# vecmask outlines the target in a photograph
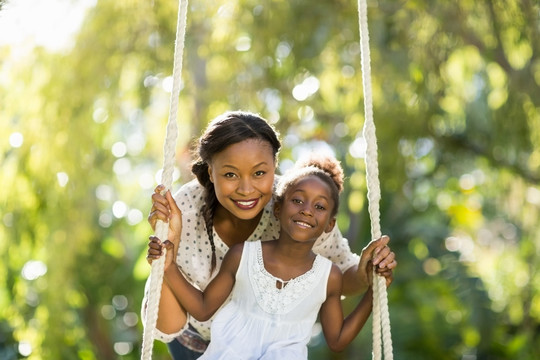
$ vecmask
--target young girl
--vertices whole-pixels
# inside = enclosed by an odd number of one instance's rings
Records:
[[[212,340],[201,359],[307,359],[307,344],[310,339],[312,328],[319,313],[324,335],[330,348],[335,351],[341,351],[353,340],[365,323],[371,311],[372,295],[370,288],[353,312],[344,320],[340,299],[342,291],[342,271],[329,260],[313,252],[312,247],[321,234],[330,232],[334,228],[344,174],[336,159],[318,157],[293,168],[280,179],[276,191],[277,198],[274,208],[274,214],[281,222],[278,240],[245,242],[232,246],[225,256],[219,271],[203,292],[192,286],[175,266],[170,266],[180,244],[190,239],[180,239],[181,232],[169,232],[170,240],[163,243],[151,236],[148,253],[150,258],[157,258],[161,255],[163,245],[169,249],[166,260],[165,281],[191,316],[203,321],[209,319],[225,303],[216,315],[211,326]],[[171,220],[178,224],[182,221],[180,210],[173,204]],[[387,285],[392,281],[387,277]]]

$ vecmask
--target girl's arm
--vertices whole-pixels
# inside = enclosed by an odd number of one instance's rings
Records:
[[[243,248],[243,243],[234,246],[227,252],[218,273],[214,279],[209,283],[204,292],[200,291],[188,282],[179,270],[177,266],[168,266],[165,271],[164,276],[165,280],[179,302],[191,316],[200,321],[205,321],[211,318],[228,297],[234,287],[236,273],[240,262]],[[172,244],[168,241],[166,246],[172,248]]]
[[[162,243],[155,235],[150,237],[147,259],[149,263],[162,256],[163,247],[168,248],[164,266],[164,276],[165,284],[162,288],[162,293],[168,300],[164,309],[170,309],[176,312],[186,310],[195,318],[200,321],[208,320],[223,303],[227,298],[233,288],[236,273],[242,253],[243,245],[232,247],[225,256],[219,273],[207,286],[204,293],[191,285],[185,278],[176,265],[175,261],[182,234],[182,213],[176,203],[169,190],[165,195],[166,204],[161,204],[160,208],[166,209],[168,226],[168,240]],[[162,196],[156,190],[156,195]]]
[[[334,265],[328,280],[326,301],[322,304],[320,312],[320,319],[326,341],[331,350],[338,352],[344,350],[349,343],[352,342],[363,327],[369,317],[372,310],[372,292],[370,287],[354,310],[344,320],[341,301],[342,285],[342,274],[338,267]]]

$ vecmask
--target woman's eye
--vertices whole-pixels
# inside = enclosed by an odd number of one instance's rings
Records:
[[[223,175],[227,178],[232,178],[236,176],[234,173],[228,172],[230,173],[226,173]]]
[[[265,171],[259,170],[261,171],[257,171],[255,172],[255,176],[259,177],[265,175],[266,173]]]

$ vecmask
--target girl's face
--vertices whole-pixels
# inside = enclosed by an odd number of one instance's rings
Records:
[[[267,142],[256,139],[247,139],[247,140],[231,145],[221,152],[213,156],[209,169],[210,178],[214,186],[217,198],[220,204],[234,216],[243,220],[249,220],[254,218],[261,212],[272,197],[275,169],[275,161],[271,145]]]
[[[331,215],[335,205],[331,195],[331,190],[326,183],[316,176],[310,175],[300,180],[288,189],[283,197],[282,203],[275,206],[274,213],[280,220],[282,233],[287,236],[296,241],[309,242],[313,242],[324,232],[330,232],[334,226],[336,219]]]

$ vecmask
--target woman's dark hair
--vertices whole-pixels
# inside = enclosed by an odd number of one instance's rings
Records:
[[[205,190],[205,198],[204,204],[201,210],[204,219],[212,250],[212,260],[211,267],[213,273],[216,263],[215,246],[213,236],[213,219],[215,211],[218,205],[218,200],[215,192],[214,185],[210,180],[208,169],[213,156],[223,151],[228,147],[234,144],[239,143],[248,139],[256,139],[270,143],[276,162],[281,145],[277,131],[265,120],[257,114],[241,111],[231,111],[220,115],[210,122],[205,131],[199,139],[195,153],[195,160],[192,165],[192,171]]]
[[[340,163],[335,157],[317,153],[311,153],[296,162],[294,167],[288,170],[280,179],[275,189],[276,199],[276,203],[281,203],[285,195],[289,188],[300,180],[308,176],[316,176],[326,183],[331,190],[331,195],[334,202],[334,208],[332,209],[331,216],[336,216],[339,206],[339,195],[343,189],[344,177],[344,173]]]

